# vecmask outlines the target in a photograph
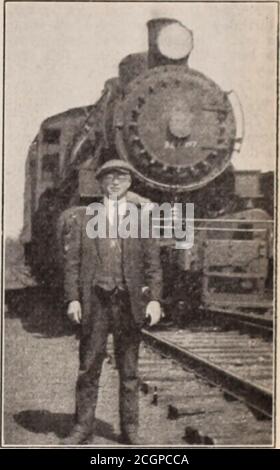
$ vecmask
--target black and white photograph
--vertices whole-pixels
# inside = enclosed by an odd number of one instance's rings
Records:
[[[4,22],[2,196],[2,401],[1,446],[7,448],[93,448],[105,451],[109,448],[277,448],[276,422],[277,180],[278,2],[106,2],[6,1],[3,5]]]

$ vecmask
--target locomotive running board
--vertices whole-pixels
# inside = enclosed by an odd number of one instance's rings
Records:
[[[234,374],[223,369],[209,361],[207,361],[197,355],[166,340],[162,339],[142,328],[142,336],[144,341],[151,347],[165,356],[171,357],[177,361],[183,366],[194,371],[196,375],[219,387],[225,392],[238,400],[246,403],[248,407],[256,411],[258,415],[270,418],[272,417],[272,395],[269,391],[241,378]]]

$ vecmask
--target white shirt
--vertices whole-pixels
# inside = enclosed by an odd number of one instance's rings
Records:
[[[110,199],[105,196],[103,202],[106,210],[106,214],[108,218],[110,224],[113,224],[114,219],[115,215],[115,212],[118,208],[118,214],[119,220],[125,215],[127,207],[127,202],[125,197],[122,198],[118,200]]]

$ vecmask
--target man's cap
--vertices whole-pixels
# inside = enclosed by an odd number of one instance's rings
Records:
[[[114,159],[113,159],[106,162],[97,170],[96,174],[96,178],[98,179],[105,174],[111,172],[111,171],[115,171],[126,174],[133,174],[133,167],[127,162],[122,160]]]

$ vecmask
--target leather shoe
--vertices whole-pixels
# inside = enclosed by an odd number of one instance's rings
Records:
[[[88,440],[92,437],[93,433],[90,431],[82,429],[77,428],[77,429],[74,428],[69,435],[64,438],[60,443],[60,444],[65,446],[86,444]]]

